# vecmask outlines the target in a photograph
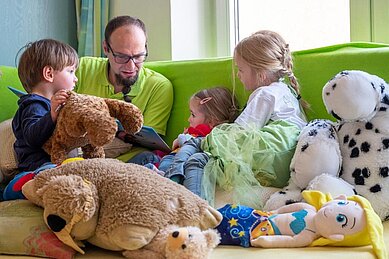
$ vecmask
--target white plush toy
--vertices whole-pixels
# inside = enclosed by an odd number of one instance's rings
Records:
[[[302,201],[301,192],[306,189],[311,190],[319,190],[325,193],[330,193],[335,197],[341,194],[352,195],[355,193],[352,186],[338,177],[341,168],[342,160],[340,152],[338,140],[333,122],[326,120],[313,120],[304,127],[299,136],[295,152],[290,164],[291,177],[287,186],[282,190],[271,195],[263,208],[267,211],[274,210],[291,203]]]
[[[327,111],[337,119],[339,124],[337,131],[343,161],[340,176],[355,187],[356,192],[369,200],[372,206],[382,220],[389,220],[389,214],[389,114],[388,110],[389,106],[389,89],[387,83],[382,79],[374,75],[361,71],[342,71],[333,78],[324,86],[322,94]]]

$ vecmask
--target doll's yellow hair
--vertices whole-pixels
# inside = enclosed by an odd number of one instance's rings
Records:
[[[351,235],[346,235],[342,241],[334,241],[323,237],[319,238],[312,243],[311,246],[363,246],[371,244],[376,255],[380,259],[387,259],[388,255],[384,241],[383,234],[383,226],[381,220],[377,214],[376,214],[368,200],[358,195],[348,196],[347,199],[357,202],[361,205],[365,212],[366,216],[367,227],[361,231],[355,234]],[[318,191],[303,191],[302,195],[306,202],[314,206],[318,210],[326,203],[334,199],[328,194],[324,194]]]

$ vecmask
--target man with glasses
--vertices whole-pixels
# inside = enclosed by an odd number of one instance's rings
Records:
[[[81,57],[79,67],[76,73],[78,80],[75,91],[79,93],[88,94],[106,98],[120,99],[132,103],[141,109],[144,117],[144,125],[152,127],[161,135],[165,135],[166,131],[166,126],[172,106],[173,100],[173,88],[169,80],[160,74],[142,66],[148,56],[147,47],[147,37],[144,23],[139,19],[129,16],[120,16],[110,20],[105,29],[105,38],[103,42],[103,46],[104,52],[107,58],[95,57]],[[117,158],[122,160],[142,164],[151,162],[155,163],[158,158],[151,152],[139,147],[133,147],[130,152],[126,153]]]

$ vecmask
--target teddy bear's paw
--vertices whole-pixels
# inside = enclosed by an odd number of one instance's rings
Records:
[[[202,214],[203,215],[199,222],[199,227],[204,230],[209,228],[213,228],[217,226],[222,221],[222,217],[221,213],[212,207],[210,206],[208,206]]]
[[[320,191],[323,193],[329,193],[333,196],[331,197],[336,197],[342,194],[346,195],[347,196],[351,196],[356,194],[356,192],[353,186],[347,182],[342,179],[332,175],[326,174],[321,174],[323,175],[316,176],[308,185],[306,189],[309,190],[315,190]]]
[[[82,147],[83,158],[87,159],[92,158],[105,158],[105,154],[104,149],[103,147],[99,147],[89,144]]]
[[[118,227],[109,233],[109,239],[111,243],[124,250],[134,250],[139,249],[146,245],[150,243],[150,242],[158,232],[157,228],[153,229],[150,227],[145,227],[138,225],[129,224],[122,226]]]
[[[281,190],[276,192],[272,194],[268,200],[266,202],[263,209],[266,211],[270,211],[275,210],[285,205],[301,201],[302,199],[301,193],[301,189],[300,189],[292,183],[289,184],[289,185]]]

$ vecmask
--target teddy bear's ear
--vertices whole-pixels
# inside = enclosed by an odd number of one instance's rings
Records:
[[[83,254],[84,252],[76,243],[73,239],[71,233],[73,226],[79,222],[85,222],[91,219],[97,210],[98,202],[98,198],[96,188],[94,185],[77,175],[61,175],[57,176],[53,176],[49,182],[43,187],[37,190],[37,194],[42,196],[44,211],[44,217],[45,221],[48,226],[62,242]]]
[[[211,249],[216,247],[220,242],[220,236],[218,232],[216,230],[212,229],[210,229],[203,231],[203,232],[207,242],[207,246]]]
[[[81,221],[88,221],[94,214],[98,205],[98,198],[96,188],[94,185],[77,175],[61,175],[59,176],[53,176],[50,181],[36,191],[37,195],[42,197],[44,207],[46,212],[50,210],[49,214],[55,214],[66,219],[71,219],[76,214],[82,215]]]

